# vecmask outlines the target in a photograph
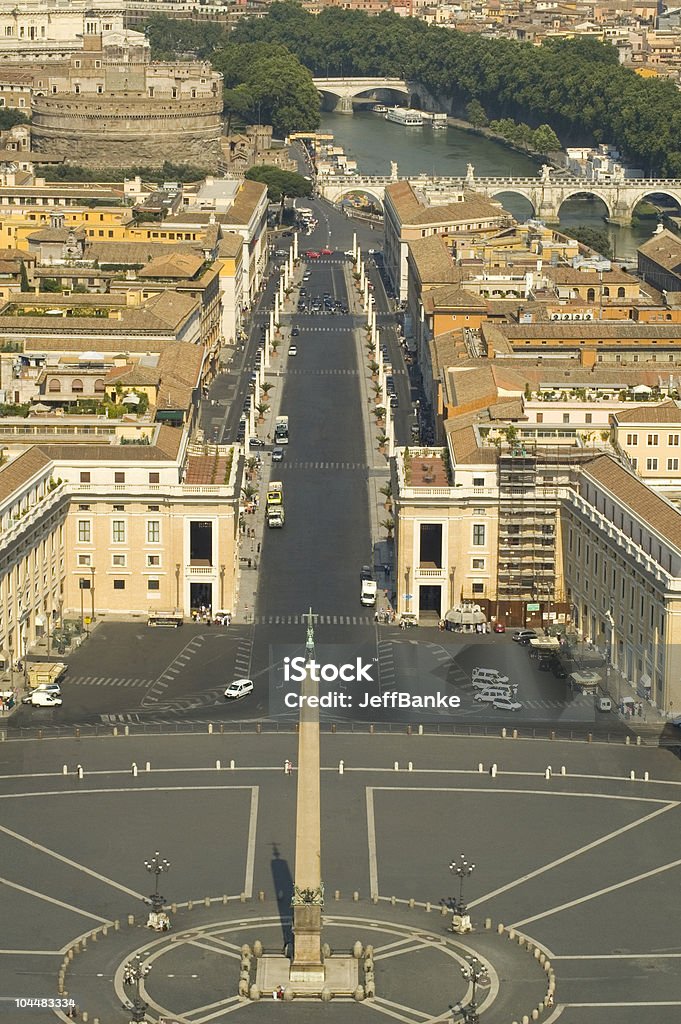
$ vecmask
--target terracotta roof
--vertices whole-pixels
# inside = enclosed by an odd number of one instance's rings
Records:
[[[416,269],[422,285],[456,283],[461,279],[461,270],[454,265],[448,246],[439,234],[409,241],[409,258]]]
[[[4,500],[12,495],[16,490],[29,481],[37,474],[48,466],[51,460],[38,448],[34,446],[0,469],[0,500]]]
[[[171,458],[166,452],[156,445],[132,445],[80,444],[40,444],[39,449],[49,460],[72,461],[86,460],[91,463],[112,461],[117,462],[132,461],[130,462],[142,461],[146,462],[167,461]]]
[[[429,290],[423,297],[423,304],[425,311],[429,313],[443,309],[473,309],[483,312],[487,311],[487,301],[477,294],[457,285],[446,285]]]
[[[179,344],[171,340],[165,340],[146,338],[137,338],[133,339],[111,335],[110,337],[99,337],[95,341],[90,337],[52,338],[48,337],[26,338],[23,343],[25,352],[44,352],[77,353],[95,350],[103,355],[160,353],[167,347]]]
[[[117,366],[112,367],[106,375],[105,379],[108,384],[114,384],[119,383],[125,387],[129,387],[156,386],[160,380],[160,375],[157,369],[137,364],[119,367]]]
[[[174,329],[178,328],[199,306],[199,301],[191,296],[171,290],[164,290],[148,298],[140,308],[134,311],[149,315],[164,324]],[[126,310],[123,316],[123,323],[130,323],[130,311]]]
[[[263,183],[244,179],[227,214],[220,216],[220,222],[224,224],[230,224],[247,225],[254,212],[267,190],[267,186]]]
[[[623,410],[613,414],[613,418],[619,423],[630,423],[653,424],[676,423],[681,422],[681,408],[673,401],[669,400],[659,405],[640,405],[630,409]]]
[[[665,228],[662,232],[655,234],[638,248],[639,253],[649,258],[672,273],[681,274],[681,238]]]
[[[629,340],[640,339],[644,340],[649,339],[677,341],[681,339],[681,324],[666,324],[632,323],[628,321],[593,321],[591,322],[559,322],[547,324],[511,324],[493,325],[483,322],[480,328],[484,335],[493,330],[499,332],[511,342],[516,341],[549,339],[584,340],[592,340],[596,338]]]
[[[83,227],[73,228],[69,227],[57,228],[45,227],[27,236],[29,242],[62,243],[66,242],[71,234],[77,239],[81,240],[85,238],[85,231]]]
[[[492,371],[491,365],[481,365],[474,368],[462,368],[450,369],[447,375],[447,388],[454,405],[466,405],[472,402],[484,400],[491,403],[497,400],[497,390]]]
[[[170,254],[155,257],[139,270],[138,277],[143,278],[173,278],[178,279],[193,278],[204,263],[203,258],[197,254],[193,253],[174,252]]]
[[[449,487],[449,482],[446,466],[440,454],[430,453],[424,457],[412,455],[410,470],[410,481],[409,486],[418,487]]]
[[[225,232],[219,240],[218,256],[226,258],[236,258],[242,253],[244,241],[243,236],[234,232]]]
[[[624,505],[631,510],[633,516],[647,524],[678,549],[681,550],[681,513],[669,502],[643,483],[634,473],[627,469],[609,455],[603,455],[585,465],[584,474],[609,491]]]
[[[143,267],[151,260],[155,258],[180,253],[200,253],[203,248],[202,242],[198,240],[194,242],[152,242],[144,240],[130,242],[90,242],[86,249],[86,257],[91,260],[97,260],[100,265]]]
[[[543,271],[545,276],[553,280],[555,284],[604,285],[619,284],[640,284],[637,278],[623,270],[616,268],[605,271],[598,271],[590,268],[582,270],[578,268],[563,266],[549,266],[545,267]]]
[[[181,428],[171,426],[166,424],[161,424],[158,430],[155,443],[156,448],[168,457],[173,460],[177,458],[182,443],[184,432]]]
[[[496,448],[480,447],[475,429],[471,426],[460,428],[455,424],[455,428],[448,432],[450,447],[455,464],[474,464],[479,463],[496,464],[498,456]]]

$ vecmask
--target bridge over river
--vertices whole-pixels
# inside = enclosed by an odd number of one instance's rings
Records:
[[[681,207],[681,179],[629,179],[616,175],[610,183],[591,182],[582,178],[555,174],[546,164],[536,177],[476,177],[470,164],[465,177],[409,177],[410,182],[441,202],[446,200],[446,194],[459,192],[465,188],[474,190],[491,198],[507,193],[523,196],[531,204],[535,216],[549,223],[559,221],[560,208],[564,202],[578,195],[595,196],[604,203],[609,221],[614,224],[630,225],[635,207],[642,201],[654,195],[665,195]],[[382,206],[386,186],[398,180],[396,166],[392,176],[319,176],[317,183],[321,195],[333,202],[338,203],[351,193],[364,192]]]

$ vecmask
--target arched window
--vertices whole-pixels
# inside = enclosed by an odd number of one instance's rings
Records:
[[[609,286],[604,286],[603,289],[603,296],[605,297],[609,297],[610,293],[610,291]]]
[[[595,300],[595,291],[592,287],[587,290],[587,297],[586,295],[587,301],[591,302]]]
[[[625,296],[625,288],[623,287],[619,287],[617,293],[617,297],[620,298],[624,298]]]
[[[54,378],[49,380],[48,385],[48,392],[53,393],[59,393],[61,390],[61,384],[59,380]]]
[[[83,387],[83,381],[77,377],[72,380],[71,388],[72,392],[77,393],[83,393],[84,388]]]
[[[96,379],[94,385],[94,390],[96,394],[103,394],[105,391],[105,383],[104,379]]]

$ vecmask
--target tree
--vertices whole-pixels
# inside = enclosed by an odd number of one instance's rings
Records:
[[[562,148],[560,141],[551,126],[547,124],[542,124],[532,133],[531,142],[532,148],[541,153],[546,153],[560,151]]]
[[[247,170],[245,177],[251,180],[262,182],[267,185],[269,201],[274,203],[279,202],[280,206],[279,221],[282,221],[285,199],[308,196],[312,195],[312,184],[308,179],[294,172],[290,172],[271,165],[259,165]]]
[[[466,119],[475,127],[485,127],[488,123],[488,118],[484,108],[477,99],[474,99],[466,105]]]
[[[30,288],[25,264],[23,260],[21,260],[20,267],[20,287],[22,292],[28,292]]]
[[[605,229],[594,228],[586,225],[579,225],[578,227],[569,227],[569,233],[577,239],[581,243],[607,258],[611,257],[613,253],[611,240]]]

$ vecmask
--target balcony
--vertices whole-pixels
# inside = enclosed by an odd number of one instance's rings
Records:
[[[446,569],[442,568],[424,567],[417,567],[415,574],[417,578],[424,579],[438,579],[445,580],[447,575]]]
[[[14,518],[0,533],[0,542],[2,546],[13,545],[25,532],[29,530],[47,513],[60,504],[68,492],[68,485],[62,482],[43,496],[37,503],[32,506],[18,518]]]
[[[185,567],[185,575],[192,578],[203,577],[216,577],[216,566],[210,565],[189,563]]]

